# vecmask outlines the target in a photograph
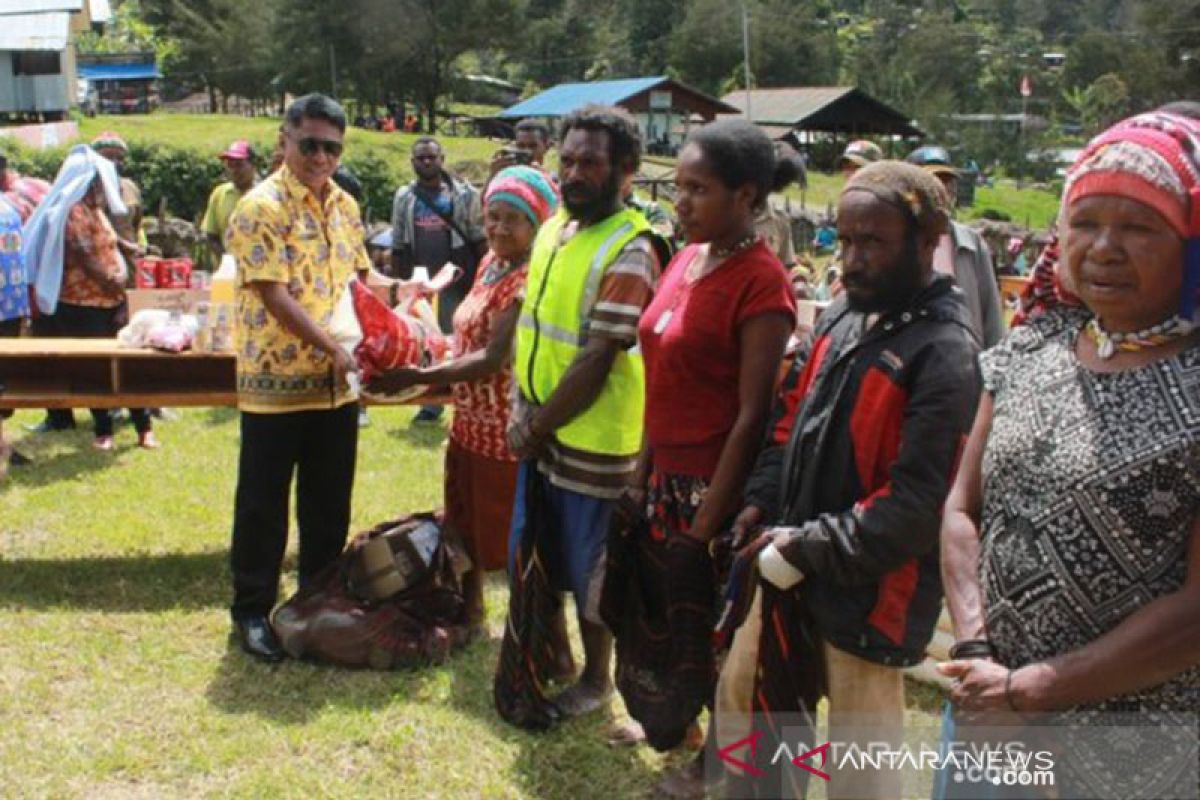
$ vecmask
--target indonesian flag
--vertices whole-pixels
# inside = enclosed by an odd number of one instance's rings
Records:
[[[1030,78],[1027,74],[1022,77],[1019,90],[1022,97],[1030,97],[1032,94],[1032,83]]]

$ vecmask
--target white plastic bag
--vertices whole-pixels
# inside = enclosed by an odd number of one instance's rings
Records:
[[[331,317],[329,331],[333,339],[349,353],[353,353],[363,337],[363,332],[354,307],[351,284],[358,279],[353,277],[343,290]]]

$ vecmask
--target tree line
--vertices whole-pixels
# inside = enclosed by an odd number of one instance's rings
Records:
[[[1024,110],[1085,135],[1122,115],[1194,93],[1200,82],[1200,0],[838,0],[255,0],[123,0],[119,8],[133,4],[137,14],[123,13],[155,31],[167,78],[210,94],[214,105],[232,95],[275,103],[286,92],[323,90],[373,106],[400,100],[422,108],[429,127],[465,72],[481,73],[509,80],[531,92],[565,81],[667,74],[716,95],[743,87],[742,15],[748,15],[752,82],[756,87],[853,84],[908,114],[936,137],[953,133],[952,113],[1009,114]],[[1027,76],[1033,93],[1024,103],[1017,88]]]

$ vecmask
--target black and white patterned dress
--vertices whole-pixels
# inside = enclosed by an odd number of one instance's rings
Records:
[[[1077,338],[1090,315],[1081,309],[1056,309],[1011,332],[997,347],[981,356],[984,386],[994,399],[993,427],[983,458],[982,544],[980,566],[988,634],[1003,664],[1014,668],[1083,647],[1108,632],[1141,607],[1180,588],[1184,582],[1191,529],[1200,511],[1200,346],[1141,368],[1115,373],[1096,373],[1079,364],[1074,352]],[[1084,712],[1200,711],[1200,668],[1193,668],[1154,688],[1105,701]]]

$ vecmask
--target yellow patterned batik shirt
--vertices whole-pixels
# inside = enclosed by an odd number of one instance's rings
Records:
[[[243,196],[229,222],[226,245],[237,261],[237,283],[234,339],[237,357],[238,409],[259,414],[337,408],[358,398],[347,389],[334,387],[331,358],[294,335],[267,311],[259,292],[250,285],[254,282],[286,283],[289,292],[320,327],[328,329],[335,308],[355,271],[370,267],[364,244],[364,232],[357,203],[332,182],[323,203],[284,167]]]

